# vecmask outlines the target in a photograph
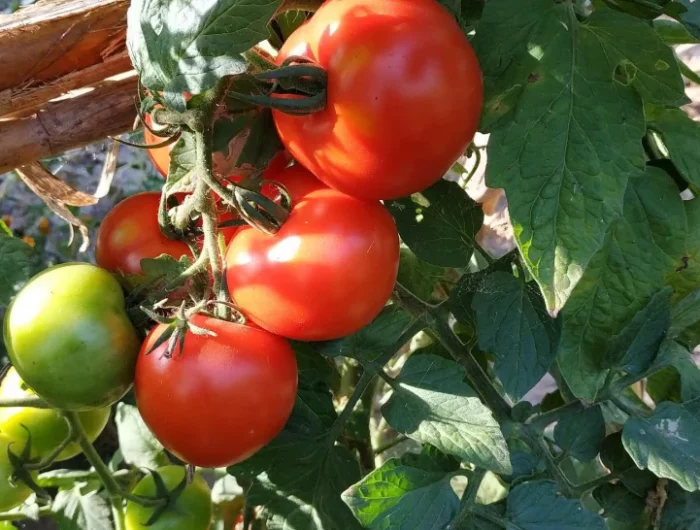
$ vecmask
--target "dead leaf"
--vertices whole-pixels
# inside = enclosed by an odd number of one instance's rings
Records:
[[[104,163],[99,182],[98,187],[94,194],[95,198],[100,199],[107,195],[110,189],[112,181],[117,169],[117,165],[120,146],[121,145],[118,141],[112,140],[112,144],[106,154]]]
[[[47,197],[64,204],[80,207],[96,204],[98,200],[95,196],[76,190],[50,173],[43,165],[38,162],[32,163],[18,168],[17,172],[28,187],[43,199]]]

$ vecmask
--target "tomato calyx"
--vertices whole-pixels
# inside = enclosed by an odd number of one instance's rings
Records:
[[[31,456],[32,451],[31,432],[25,427],[28,435],[27,440],[20,454],[15,454],[11,449],[15,442],[10,443],[7,448],[7,454],[8,460],[12,466],[14,471],[10,479],[15,483],[20,482],[24,484],[34,492],[41,503],[46,504],[51,502],[51,496],[35,482],[30,471],[40,468],[32,467],[33,464],[41,463],[39,459]]]
[[[178,508],[176,504],[178,499],[193,478],[193,474],[188,467],[188,472],[184,475],[182,480],[171,490],[168,489],[161,475],[155,470],[150,470],[149,472],[154,481],[156,492],[154,496],[145,497],[141,500],[157,501],[159,500],[163,502],[157,506],[152,514],[147,521],[142,524],[145,526],[150,526],[156,523],[165,512],[169,510],[178,511]]]
[[[328,76],[326,70],[315,62],[305,57],[295,56],[289,56],[279,67],[255,74],[255,79],[261,82],[259,94],[247,94],[231,89],[227,90],[227,97],[239,101],[259,106],[275,109],[290,115],[306,115],[321,111],[327,106],[327,90]]]
[[[157,322],[166,326],[165,330],[161,334],[150,349],[145,354],[150,355],[156,349],[167,341],[167,347],[161,356],[168,359],[172,358],[177,347],[179,351],[177,356],[181,356],[184,350],[186,337],[188,332],[198,336],[216,336],[215,332],[203,328],[192,323],[191,318],[207,305],[214,304],[224,304],[234,309],[234,312],[239,314],[237,309],[232,303],[223,301],[207,301],[197,305],[193,308],[186,312],[183,304],[173,318],[166,319],[145,307],[141,308],[148,316]]]

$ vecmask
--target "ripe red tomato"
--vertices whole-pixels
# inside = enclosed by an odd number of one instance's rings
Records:
[[[292,56],[304,56],[316,61],[328,71],[328,101],[324,111],[304,116],[292,116],[274,110],[274,119],[282,141],[293,156],[326,184],[353,196],[368,199],[392,199],[420,191],[439,180],[470,144],[477,128],[483,100],[482,78],[478,61],[467,39],[451,15],[436,0],[328,0],[309,21],[292,34],[280,51],[278,62]]]
[[[160,230],[157,217],[160,199],[160,194],[156,192],[146,192],[129,197],[115,206],[104,219],[98,231],[96,247],[96,261],[102,267],[111,271],[120,271],[126,274],[142,274],[141,260],[145,258],[154,258],[166,253],[177,259],[183,256],[191,256],[190,248],[183,242],[167,238]]]
[[[231,295],[245,315],[261,327],[278,335],[304,341],[328,340],[351,334],[368,324],[383,308],[390,296],[396,279],[399,260],[399,238],[393,219],[381,203],[363,201],[322,185],[300,166],[295,166],[294,174],[280,175],[280,181],[288,186],[293,199],[293,206],[288,219],[277,234],[270,236],[251,228],[244,228],[234,238],[227,249],[227,284]]]
[[[162,324],[154,328],[143,343],[137,362],[134,387],[137,404],[144,421],[165,447],[187,463],[203,467],[224,467],[246,459],[272,440],[283,428],[293,408],[297,387],[297,366],[294,354],[285,340],[263,330],[198,315],[191,320],[193,324],[214,332],[217,336],[187,334],[182,355],[177,347],[171,358],[164,357],[166,343],[147,354],[165,329]]]

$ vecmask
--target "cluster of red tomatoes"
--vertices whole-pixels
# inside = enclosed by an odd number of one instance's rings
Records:
[[[123,291],[108,271],[141,274],[141,259],[162,255],[193,257],[187,244],[163,236],[157,222],[159,194],[143,193],[126,199],[111,211],[100,227],[97,243],[97,267],[85,264],[60,265],[37,276],[17,295],[5,321],[5,338],[15,369],[30,388],[56,408],[86,411],[111,405],[125,394],[133,380],[137,404],[145,422],[165,447],[184,461],[203,467],[224,467],[248,458],[280,432],[293,409],[297,387],[297,364],[287,339],[306,341],[330,340],[359,331],[381,311],[391,295],[399,264],[399,238],[393,219],[380,201],[416,193],[440,179],[471,142],[479,119],[482,98],[481,77],[477,60],[464,34],[448,12],[434,0],[330,0],[282,46],[278,60],[303,55],[324,67],[328,74],[328,102],[324,110],[303,117],[274,112],[274,121],[287,152],[267,169],[264,179],[283,184],[293,201],[289,218],[277,233],[270,236],[251,227],[226,229],[225,277],[230,296],[249,323],[243,325],[200,314],[193,317],[182,347],[167,355],[166,325],[156,325],[141,344],[125,313]],[[149,151],[156,165],[164,175],[169,167],[169,147]],[[162,140],[147,133],[151,145]],[[231,218],[232,212],[221,210],[222,218]],[[102,414],[90,421],[102,425]]]

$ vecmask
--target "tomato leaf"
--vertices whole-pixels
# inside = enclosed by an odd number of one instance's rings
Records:
[[[236,162],[236,167],[250,166],[255,169],[260,169],[265,168],[276,154],[283,149],[281,141],[276,130],[270,109],[265,109],[254,116],[250,125],[250,133],[241,153]]]
[[[244,73],[247,65],[241,54],[267,37],[267,25],[280,4],[282,0],[177,0],[165,2],[161,0],[136,0],[131,3],[127,17],[127,45],[130,56],[144,86],[152,91],[164,91],[167,100],[169,94],[180,94],[185,91],[196,94],[208,89],[225,76]]]
[[[622,484],[612,484],[608,483],[595,488],[592,493],[593,497],[604,510],[603,517],[611,517],[619,521],[633,523],[639,519],[646,506],[645,500],[641,497],[635,494]]]
[[[540,530],[544,528],[556,528],[556,530],[606,530],[605,522],[602,517],[585,509],[579,500],[570,499],[558,494],[555,483],[541,480],[522,483],[511,490],[507,500],[507,516],[509,523],[508,528],[517,528],[521,530]]]
[[[671,318],[672,324],[669,331],[669,335],[672,339],[678,337],[684,330],[700,321],[700,289],[696,289],[676,303],[673,308],[671,314]]]
[[[692,35],[685,26],[673,20],[667,19],[658,19],[653,21],[653,26],[655,30],[659,35],[665,44],[669,45],[692,44],[700,42],[697,37]]]
[[[472,299],[472,305],[477,321],[480,349],[495,353],[495,371],[508,395],[516,402],[523,397],[546,373],[555,357],[560,333],[561,320],[551,318],[547,313],[541,296],[534,282],[526,283],[522,277],[518,278],[506,272],[494,272],[485,277]]]
[[[660,530],[698,530],[700,527],[700,492],[693,493],[689,493],[685,491],[675,483],[671,482],[668,486],[668,497],[662,513]]]
[[[480,207],[455,183],[442,180],[420,193],[403,199],[386,202],[386,204],[395,219],[401,238],[417,257],[428,263],[442,267],[466,267],[470,262],[476,243],[476,235],[483,222],[483,213]]]
[[[143,421],[136,407],[119,402],[116,409],[115,418],[121,452],[125,462],[136,466],[153,470],[169,463],[162,445],[151,432]]]
[[[409,248],[401,248],[399,269],[397,281],[419,298],[428,301],[432,300],[436,285],[440,281],[446,279],[450,270],[445,268],[436,266],[419,259]]]
[[[582,462],[593,459],[597,456],[605,438],[605,423],[602,412],[599,406],[594,406],[579,412],[574,412],[563,415],[557,423],[554,430],[554,440],[564,451]]]
[[[34,269],[33,263],[35,250],[21,239],[15,238],[3,231],[0,231],[0,274],[0,307],[7,306],[15,295],[32,276]]]
[[[447,528],[459,509],[459,500],[450,483],[453,474],[459,467],[459,462],[453,461],[451,466],[445,466],[433,459],[429,452],[424,452],[419,455],[408,454],[401,458],[392,459],[386,462],[343,493],[343,499],[353,512],[364,528],[371,530],[385,530],[387,519],[393,522],[391,528],[398,530],[431,530],[437,528]]]
[[[388,361],[387,356],[395,354],[400,346],[395,343],[413,320],[409,314],[401,308],[392,305],[387,307],[367,326],[356,333],[347,337],[331,341],[317,343],[314,347],[321,354],[331,357],[342,356],[354,358],[364,365],[384,364]]]
[[[615,221],[605,238],[603,246],[594,256],[572,295],[563,313],[564,321],[558,356],[561,372],[574,393],[581,398],[592,399],[601,388],[611,363],[607,356],[616,336],[649,302],[654,293],[664,285],[665,275],[676,268],[684,251],[684,239],[687,233],[687,220],[678,191],[671,178],[659,170],[650,167],[649,172],[631,179],[625,197],[624,218]]]
[[[686,249],[681,260],[681,265],[668,274],[667,279],[668,283],[672,286],[676,297],[683,297],[697,288],[700,284],[700,231],[696,228],[700,226],[700,199],[697,198],[683,203],[688,221],[688,226],[693,228],[688,232],[685,244]]]
[[[700,124],[692,120],[684,111],[677,108],[654,107],[650,107],[649,116],[649,126],[660,133],[672,161],[685,180],[692,185],[700,187],[700,155],[697,146],[700,141]]]
[[[695,363],[689,350],[677,342],[672,340],[668,340],[663,343],[650,371],[659,371],[668,368],[674,369],[680,377],[681,396],[683,401],[688,401],[700,396],[700,370]]]
[[[517,242],[526,264],[542,289],[548,310],[556,315],[563,307],[596,251],[604,244],[609,224],[621,215],[627,180],[644,167],[644,157],[640,140],[646,132],[641,98],[673,105],[684,101],[683,83],[673,55],[648,24],[633,17],[605,8],[596,9],[584,22],[579,22],[570,3],[553,4],[548,0],[528,0],[518,7],[523,16],[512,17],[512,3],[508,0],[487,1],[474,42],[485,76],[486,99],[482,126],[492,132],[488,148],[487,185],[505,188]]]
[[[76,485],[71,490],[62,490],[58,492],[51,507],[53,518],[59,523],[61,530],[112,530],[113,526],[110,517],[110,509],[107,501],[94,491],[84,493],[80,485]]]
[[[253,484],[247,495],[247,503],[263,507],[263,516],[269,529],[302,530],[333,530],[340,528],[351,530],[361,530],[359,524],[341,498],[341,493],[360,478],[359,463],[347,449],[333,443],[331,429],[337,417],[327,385],[315,378],[309,380],[303,371],[299,379],[299,391],[293,412],[283,431],[273,441],[247,460],[227,469],[232,476],[253,479]]]
[[[167,180],[167,185],[169,189],[173,187],[186,177],[188,177],[195,167],[196,163],[195,142],[194,134],[187,132],[183,132],[180,138],[173,147],[171,152],[170,165]]]
[[[507,446],[501,429],[491,412],[479,399],[463,380],[466,374],[464,368],[455,362],[433,355],[410,356],[396,380],[390,400],[382,408],[382,412],[388,423],[398,431],[421,443],[429,443],[441,451],[498,473],[509,474],[512,470]]]
[[[700,6],[696,5],[693,0],[676,0],[667,4],[664,11],[666,14],[674,18],[683,24],[688,31],[696,38],[700,38]]]
[[[653,414],[649,418],[637,417],[629,419],[623,428],[623,445],[638,467],[649,470],[659,477],[674,480],[687,491],[700,491],[700,397],[682,404],[664,402],[659,404]]]

